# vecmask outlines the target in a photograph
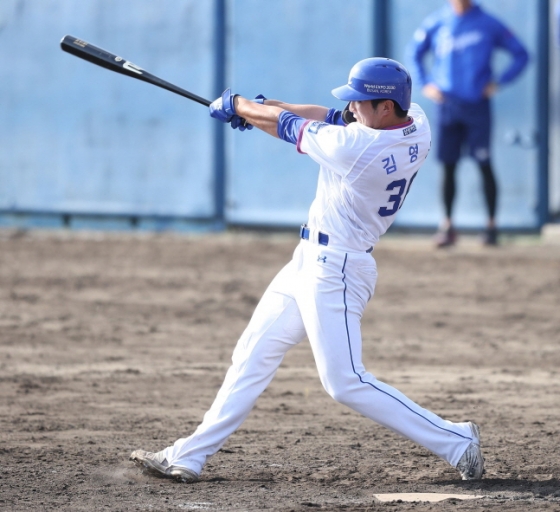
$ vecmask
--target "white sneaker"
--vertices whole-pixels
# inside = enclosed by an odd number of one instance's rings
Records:
[[[141,466],[161,476],[175,479],[179,481],[189,483],[198,481],[198,475],[193,471],[184,467],[169,465],[167,459],[163,456],[162,452],[154,453],[141,450],[134,450],[130,456],[130,460],[134,461],[137,465]]]
[[[471,422],[468,422],[472,432],[473,440],[464,453],[456,466],[460,473],[463,480],[476,480],[481,479],[484,472],[484,459],[481,452],[480,445],[480,440],[479,427],[475,424]]]

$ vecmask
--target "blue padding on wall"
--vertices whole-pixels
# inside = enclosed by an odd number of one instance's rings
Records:
[[[57,212],[212,217],[214,213],[213,147],[212,130],[214,126],[204,107],[156,87],[105,70],[60,51],[59,42],[63,35],[72,34],[125,58],[170,82],[175,83],[202,96],[213,96],[212,2],[192,0],[167,0],[163,2],[148,0],[95,0],[36,2],[2,0],[0,42],[0,109],[2,120],[0,124],[0,208],[15,210],[37,210]]]

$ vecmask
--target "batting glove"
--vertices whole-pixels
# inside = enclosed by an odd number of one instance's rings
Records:
[[[231,94],[231,91],[228,87],[223,93],[221,97],[217,99],[209,105],[210,116],[222,122],[227,123],[231,122],[232,119],[235,114],[235,109],[233,105],[233,101],[236,96]]]
[[[222,94],[222,96],[216,100],[209,106],[210,112],[210,116],[225,123],[229,123],[233,129],[238,129],[241,131],[249,130],[253,129],[253,125],[247,123],[244,119],[237,115],[235,111],[234,100],[237,95],[231,93],[231,89],[227,88]],[[251,101],[261,104],[264,104],[266,97],[261,94]]]
[[[349,102],[344,109],[342,113],[342,118],[345,123],[347,125],[351,123],[356,121],[356,120],[352,112],[349,110],[350,106],[350,102]]]
[[[252,125],[250,125],[242,118],[235,113],[234,100],[236,95],[232,94],[230,88],[228,88],[223,93],[221,97],[217,99],[209,105],[210,116],[224,123],[229,123],[233,129],[238,129],[241,131],[248,129],[252,129]]]
[[[238,129],[241,131],[249,130],[253,129],[253,125],[247,123],[245,119],[237,115],[234,115],[231,120],[230,124],[233,129]]]

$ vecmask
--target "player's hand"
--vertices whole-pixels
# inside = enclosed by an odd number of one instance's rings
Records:
[[[231,89],[227,88],[222,94],[222,96],[209,105],[210,116],[224,123],[229,123],[233,129],[238,129],[241,131],[249,130],[253,128],[253,126],[247,123],[244,119],[237,115],[235,111],[234,100],[236,95],[231,93]]]
[[[346,125],[347,125],[353,122],[356,122],[356,119],[354,115],[350,110],[350,101],[346,106],[342,112],[342,119]]]
[[[228,87],[222,94],[222,96],[210,104],[209,108],[210,116],[222,122],[227,123],[231,122],[234,115],[236,115],[234,104],[234,100],[236,95],[231,95],[231,91]]]
[[[251,130],[253,129],[253,125],[247,123],[245,119],[237,115],[234,115],[231,120],[230,124],[233,129],[239,129],[240,131]]]
[[[489,82],[484,89],[483,94],[485,98],[490,98],[497,92],[498,86],[496,83],[492,82]]]
[[[429,99],[437,103],[442,103],[444,100],[444,96],[442,92],[435,84],[430,83],[425,85],[422,89],[422,93]]]

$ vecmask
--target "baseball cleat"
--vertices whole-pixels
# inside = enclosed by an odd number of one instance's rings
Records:
[[[441,229],[436,233],[435,238],[435,243],[436,247],[441,248],[449,247],[455,245],[457,238],[457,233],[453,227],[450,227],[446,229]]]
[[[477,480],[481,479],[484,472],[484,459],[481,452],[480,445],[480,440],[479,427],[475,424],[469,421],[469,425],[473,436],[473,440],[464,453],[456,466],[460,473],[463,480]]]
[[[488,246],[497,246],[499,242],[498,241],[498,232],[496,228],[488,228],[484,234],[482,238],[483,245]]]
[[[162,476],[175,479],[181,482],[189,483],[198,481],[198,475],[193,471],[187,468],[171,465],[168,464],[167,459],[163,456],[162,452],[155,453],[142,450],[136,450],[131,453],[130,458],[133,461],[138,465],[160,476]]]

